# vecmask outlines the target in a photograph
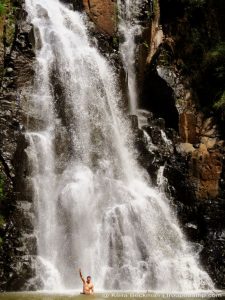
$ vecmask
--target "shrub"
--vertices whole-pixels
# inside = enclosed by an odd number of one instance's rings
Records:
[[[221,113],[221,117],[224,121],[225,107],[225,91],[223,91],[220,95],[219,99],[214,103],[213,108],[220,112]]]
[[[0,14],[1,16],[5,14],[5,7],[4,3],[0,2]]]

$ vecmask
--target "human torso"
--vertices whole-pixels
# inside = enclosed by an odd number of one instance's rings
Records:
[[[83,285],[83,292],[86,294],[92,294],[93,292],[92,288],[93,290],[93,283],[91,282],[87,283],[85,280],[85,283]]]

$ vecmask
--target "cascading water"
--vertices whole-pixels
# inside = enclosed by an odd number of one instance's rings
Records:
[[[140,24],[139,18],[141,14],[141,10],[143,6],[144,0],[117,0],[118,11],[119,23],[118,29],[121,36],[123,40],[120,44],[120,52],[123,65],[126,75],[128,90],[129,108],[131,113],[134,114],[136,113],[137,105],[137,93],[136,76],[135,67],[136,45],[135,40],[136,36],[140,35],[142,31],[142,28]]]
[[[35,226],[38,244],[37,275],[42,280],[45,289],[68,289],[81,287],[77,271],[80,266],[85,273],[91,274],[97,289],[118,289],[141,290],[145,289],[186,291],[205,288],[210,289],[213,285],[208,275],[198,266],[198,256],[182,234],[178,222],[169,205],[167,198],[159,191],[151,186],[148,176],[136,163],[131,146],[132,134],[128,122],[119,109],[118,104],[121,99],[117,89],[117,84],[114,70],[94,47],[90,46],[86,30],[84,17],[80,13],[71,11],[57,0],[26,0],[26,8],[36,36],[36,74],[34,82],[33,93],[30,97],[30,118],[36,120],[34,130],[27,131],[26,135],[29,146],[26,150],[29,158],[34,202],[37,215]]]

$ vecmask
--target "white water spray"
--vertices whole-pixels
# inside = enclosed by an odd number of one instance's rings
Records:
[[[27,152],[32,172],[30,179],[33,186],[33,197],[37,215],[35,226],[38,242],[39,263],[41,267],[37,269],[38,275],[43,281],[44,288],[53,290],[79,288],[81,283],[77,271],[80,266],[84,272],[92,275],[97,289],[113,289],[179,291],[196,290],[213,287],[211,280],[198,264],[198,257],[184,236],[166,198],[156,189],[150,186],[148,175],[136,164],[131,145],[132,137],[129,125],[118,108],[119,95],[114,71],[96,49],[90,46],[84,20],[82,15],[67,8],[57,0],[26,0],[26,7],[36,35],[36,74],[33,93],[30,97],[30,115],[40,121],[35,130],[26,132],[28,144]]]
[[[118,12],[119,21],[119,25],[118,29],[122,39],[124,39],[120,44],[120,51],[121,57],[123,64],[124,69],[126,73],[128,89],[128,93],[129,105],[130,113],[135,114],[138,105],[137,102],[137,89],[136,74],[135,65],[137,45],[136,46],[135,38],[141,34],[142,28],[140,24],[139,19],[144,2],[143,0],[117,0]]]

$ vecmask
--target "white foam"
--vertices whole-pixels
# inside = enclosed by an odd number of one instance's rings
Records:
[[[33,187],[33,198],[37,215],[35,226],[38,243],[38,254],[43,267],[37,269],[38,276],[43,282],[45,289],[60,290],[67,290],[81,287],[77,269],[81,267],[85,274],[91,274],[97,289],[120,289],[174,291],[186,291],[213,288],[212,281],[199,264],[197,255],[194,254],[191,246],[186,240],[166,197],[151,184],[146,171],[138,166],[132,147],[132,134],[125,117],[119,109],[118,104],[121,100],[115,73],[108,63],[89,42],[83,15],[72,11],[56,0],[26,0],[26,7],[36,35],[36,58],[35,79],[33,91],[29,101],[31,115],[37,117],[42,124],[34,130],[28,131],[26,135],[29,146],[26,151],[29,158],[30,170],[30,182]]]

